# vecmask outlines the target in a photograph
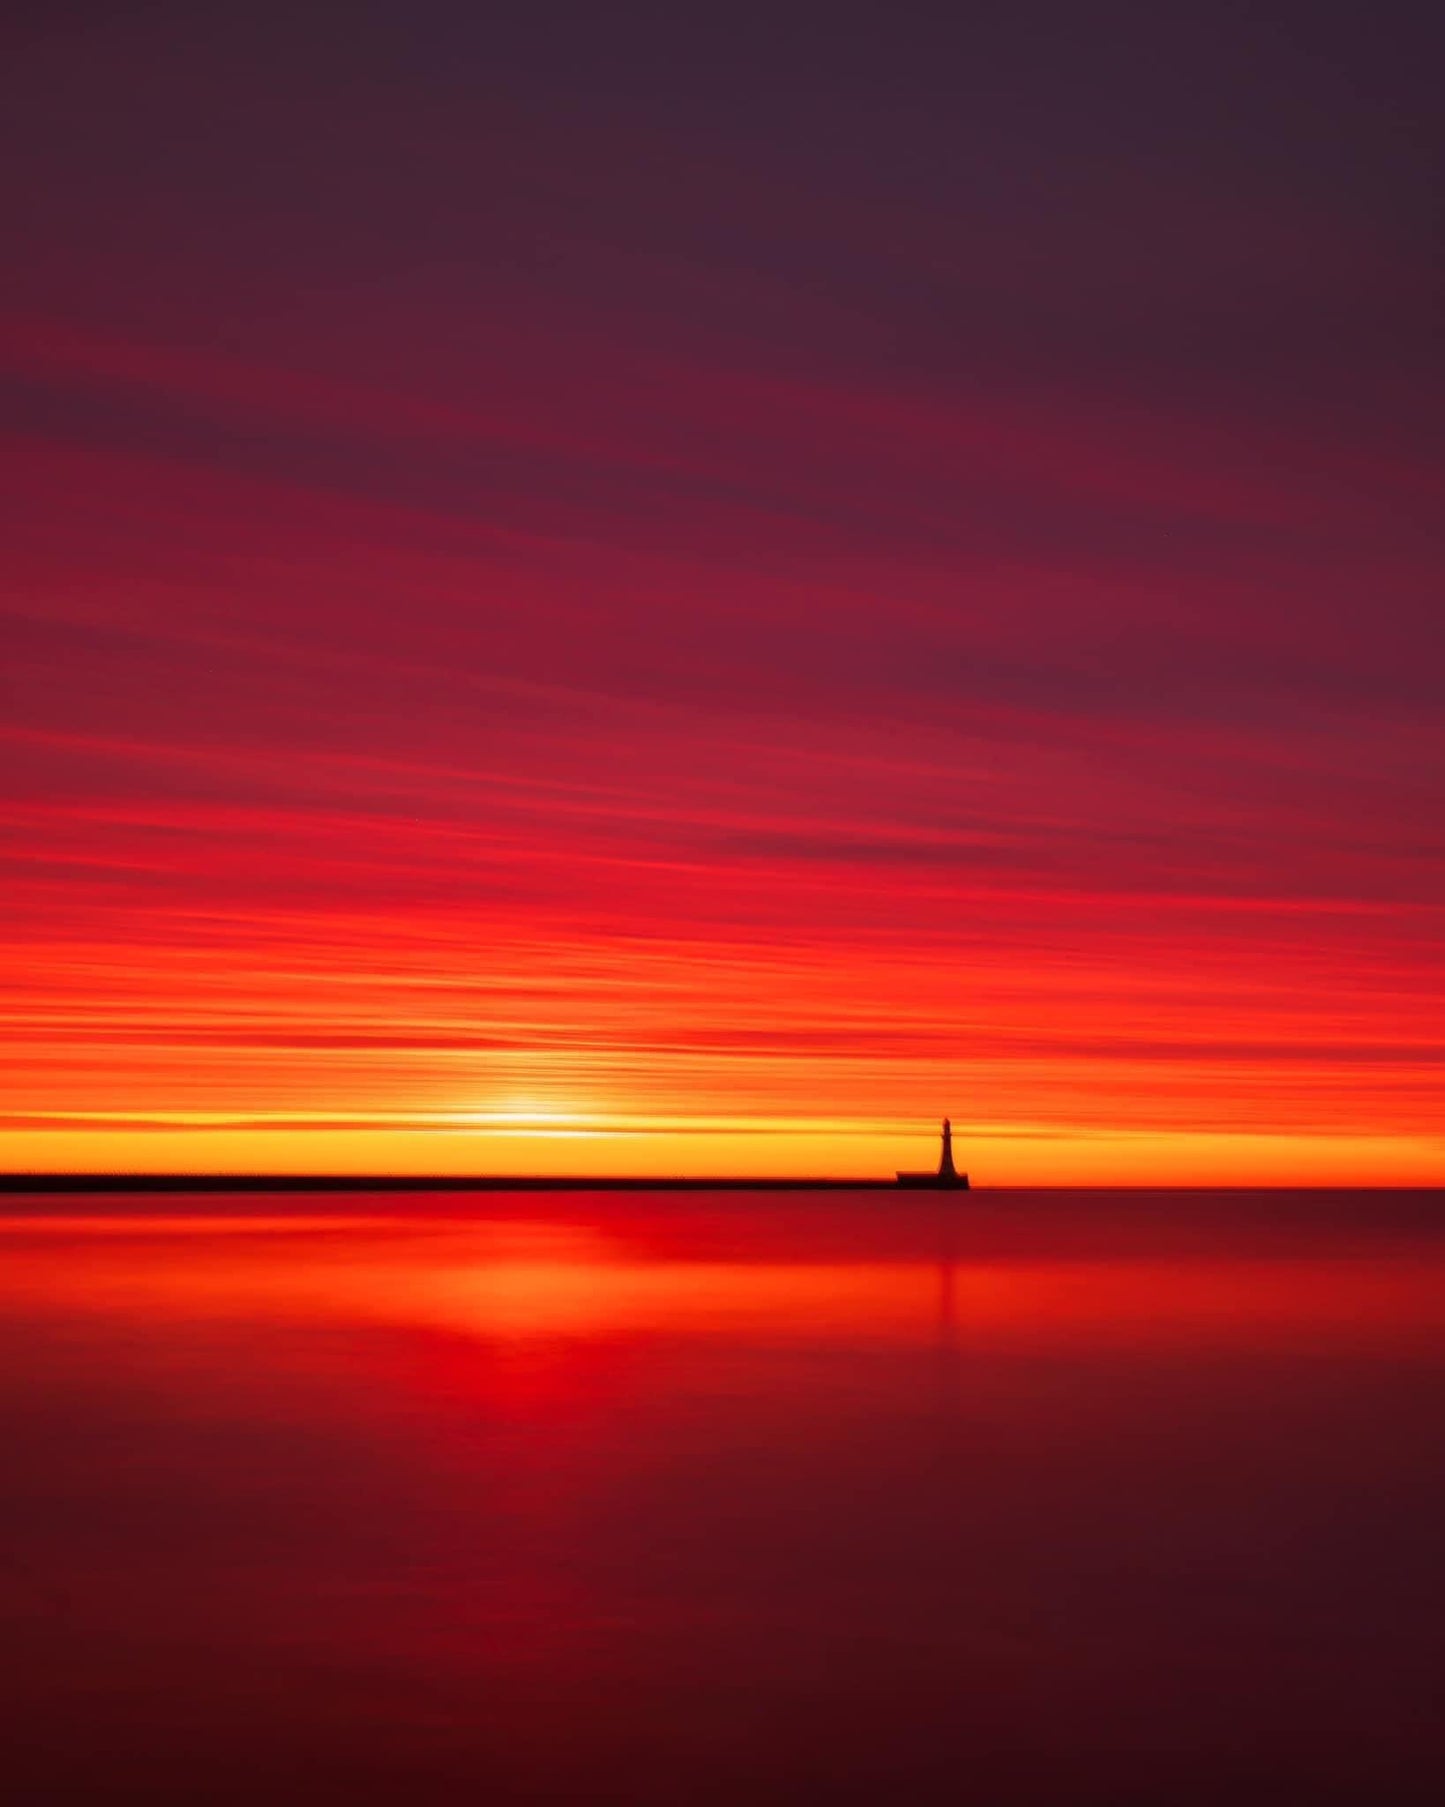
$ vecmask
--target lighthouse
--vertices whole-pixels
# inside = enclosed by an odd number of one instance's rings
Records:
[[[969,1175],[957,1171],[953,1155],[951,1121],[944,1117],[941,1127],[941,1142],[939,1162],[936,1171],[897,1171],[897,1185],[908,1188],[969,1189]]]
[[[938,1174],[940,1182],[946,1185],[957,1184],[958,1179],[953,1156],[951,1122],[946,1116],[942,1122],[940,1160]]]

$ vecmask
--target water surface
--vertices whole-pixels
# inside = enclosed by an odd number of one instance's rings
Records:
[[[1253,1799],[1382,1802],[1445,1798],[1438,1702],[1445,1647],[1439,1526],[1445,1521],[1445,1199],[1438,1194],[976,1194],[964,1198],[812,1195],[20,1198],[0,1218],[0,1743],[19,1799],[1175,1802]]]

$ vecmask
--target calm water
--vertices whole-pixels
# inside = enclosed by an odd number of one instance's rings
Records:
[[[11,1201],[0,1223],[0,1745],[9,1800],[342,1801],[1392,1802],[1445,1797],[1440,1691],[1445,1669],[1445,1195],[974,1195],[964,1200],[808,1195]]]

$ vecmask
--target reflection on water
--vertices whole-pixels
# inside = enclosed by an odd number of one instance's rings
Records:
[[[1157,1197],[974,1195],[970,1199],[605,1197],[296,1201],[141,1200],[84,1214],[36,1199],[0,1219],[0,1422],[10,1471],[0,1501],[1,1728],[9,1773],[27,1799],[1216,1801],[1432,1799],[1445,1779],[1435,1703],[1442,1648],[1440,1424],[1445,1343],[1445,1216],[1439,1196]]]

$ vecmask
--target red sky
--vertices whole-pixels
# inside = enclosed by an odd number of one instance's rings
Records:
[[[1443,586],[1435,14],[1392,5],[1198,9],[1038,7],[980,23],[960,9],[733,9],[705,24],[650,7],[532,9],[525,20],[432,0],[414,7],[256,8],[228,24],[164,3],[122,18],[52,4],[6,26],[0,541],[6,649],[3,1167],[872,1172],[927,1158],[935,1118],[951,1110],[975,1176],[992,1180],[1441,1180]]]

